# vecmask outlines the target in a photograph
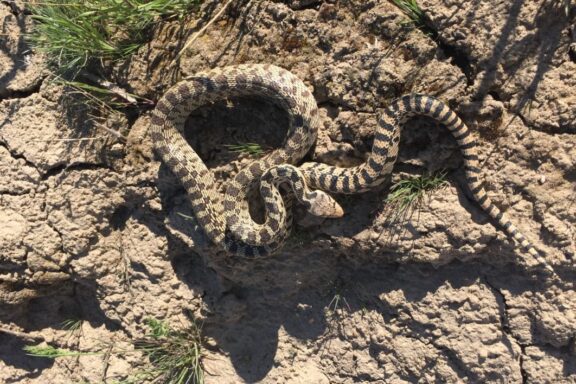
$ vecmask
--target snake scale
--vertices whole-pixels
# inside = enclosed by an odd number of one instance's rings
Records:
[[[364,192],[382,183],[391,172],[398,154],[401,127],[406,120],[415,115],[427,116],[444,125],[456,140],[463,157],[467,184],[474,198],[482,208],[509,237],[513,239],[544,268],[551,270],[550,266],[503,212],[492,203],[483,187],[475,141],[465,123],[447,106],[436,98],[417,94],[404,96],[392,102],[379,117],[372,150],[366,162],[358,166],[345,168],[312,162],[305,163],[297,167],[293,165],[302,159],[315,142],[319,123],[318,110],[314,97],[301,80],[287,70],[272,65],[247,64],[220,68],[196,74],[178,83],[168,90],[158,102],[151,116],[151,135],[156,151],[186,189],[197,221],[214,244],[231,254],[249,257],[268,255],[280,248],[291,229],[290,199],[283,199],[285,193],[278,189],[279,184],[289,185],[297,200],[313,214],[326,217],[340,217],[343,213],[341,208],[328,194],[350,194]],[[290,123],[284,145],[241,170],[230,182],[223,198],[216,189],[213,176],[201,159],[184,138],[183,130],[186,119],[192,110],[215,101],[242,96],[258,96],[287,110]],[[259,185],[267,213],[263,223],[254,223],[248,211],[248,191]]]

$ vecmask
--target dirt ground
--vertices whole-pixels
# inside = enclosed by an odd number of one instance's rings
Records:
[[[424,28],[416,28],[401,11],[385,0],[236,1],[192,46],[176,65],[173,60],[187,40],[213,17],[223,2],[205,0],[198,15],[182,24],[175,20],[158,24],[152,41],[114,72],[113,81],[133,93],[156,101],[178,79],[205,69],[241,63],[272,63],[291,70],[311,88],[320,108],[322,127],[311,160],[350,166],[367,158],[378,113],[395,98],[414,91],[439,97],[450,105],[475,132],[489,196],[508,213],[559,274],[561,281],[548,280],[488,219],[466,191],[461,154],[447,130],[427,119],[413,119],[403,129],[400,156],[392,179],[446,169],[449,185],[433,195],[411,216],[395,221],[385,203],[387,187],[360,195],[336,197],[347,213],[343,219],[319,220],[297,211],[296,230],[281,253],[255,262],[219,255],[192,218],[184,189],[153,153],[148,131],[150,111],[107,117],[102,124],[127,136],[126,142],[87,121],[83,107],[69,104],[61,86],[49,81],[43,57],[31,51],[23,37],[32,24],[20,1],[0,1],[0,365],[0,383],[110,383],[128,378],[141,368],[145,359],[133,350],[130,341],[146,333],[145,318],[162,319],[176,327],[186,326],[191,313],[203,324],[206,383],[487,383],[576,383],[576,267],[576,5],[566,16],[563,0],[419,0],[428,20]],[[193,112],[189,120],[189,139],[224,188],[226,181],[250,161],[250,156],[231,153],[224,145],[255,141],[270,149],[280,144],[288,122],[284,112],[255,98],[222,102]],[[21,347],[43,341],[61,348],[110,353],[52,360],[26,356]],[[67,331],[61,323],[72,318],[82,320],[80,332]]]

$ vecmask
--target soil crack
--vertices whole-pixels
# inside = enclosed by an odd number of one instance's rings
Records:
[[[574,134],[576,131],[568,125],[555,126],[553,125],[547,125],[545,128],[537,126],[530,121],[529,118],[525,117],[522,111],[518,110],[514,111],[514,109],[512,112],[519,117],[523,124],[531,130],[535,130],[535,131],[551,135]]]
[[[427,35],[435,42],[437,46],[447,58],[451,59],[450,62],[461,70],[467,80],[467,85],[470,86],[474,84],[475,78],[470,60],[466,54],[456,47],[449,44],[441,39],[441,37],[436,29],[434,29],[433,24],[425,14],[422,19],[422,24],[418,27],[423,33]]]
[[[13,151],[6,142],[2,141],[0,141],[0,147],[1,147],[5,148],[12,158],[16,160],[24,160],[26,165],[31,167],[40,172],[40,171],[36,165],[32,162],[27,159],[23,154],[18,154]]]
[[[29,194],[29,191],[25,192],[19,192],[21,193],[9,191],[0,191],[0,196],[10,196],[19,197],[24,196]]]
[[[437,36],[435,40],[437,43],[439,49],[443,52],[445,56],[451,59],[451,63],[460,69],[466,78],[467,80],[467,85],[470,86],[474,84],[475,78],[470,61],[466,54],[462,52],[457,48],[443,41]]]
[[[9,100],[22,99],[27,98],[37,93],[39,93],[42,86],[45,78],[41,77],[38,81],[33,84],[25,89],[17,90],[3,89],[5,90],[0,91],[0,101],[5,100]]]
[[[94,170],[107,170],[115,172],[115,170],[109,166],[103,163],[78,162],[70,164],[59,164],[47,170],[43,175],[41,180],[44,181],[48,179],[59,175],[65,172],[73,171]]]
[[[500,322],[502,326],[502,330],[507,337],[515,342],[519,347],[521,351],[518,360],[519,367],[522,378],[522,383],[524,384],[528,383],[528,375],[523,365],[525,356],[525,348],[528,346],[523,344],[517,340],[514,336],[510,327],[509,317],[508,315],[509,307],[505,296],[499,288],[498,288],[488,280],[487,276],[484,276],[483,279],[486,285],[488,286],[495,296],[499,307],[500,317]]]

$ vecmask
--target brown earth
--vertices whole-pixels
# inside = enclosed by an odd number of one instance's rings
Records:
[[[470,199],[464,184],[461,155],[446,129],[426,119],[411,120],[403,130],[400,158],[393,177],[447,169],[449,186],[432,196],[410,217],[394,221],[385,203],[387,188],[351,197],[336,196],[347,212],[343,219],[322,221],[297,213],[297,229],[281,253],[255,262],[219,256],[194,221],[180,215],[193,215],[182,187],[153,154],[147,131],[149,110],[137,117],[109,115],[102,124],[128,135],[126,143],[86,119],[84,108],[70,104],[61,87],[48,80],[43,57],[31,51],[23,37],[31,22],[20,2],[0,1],[0,302],[0,381],[33,383],[110,382],[131,376],[142,366],[143,356],[130,352],[132,340],[145,332],[144,318],[155,317],[178,327],[187,323],[185,312],[193,313],[204,325],[207,383],[365,383],[435,382],[576,383],[576,301],[575,282],[576,174],[576,8],[567,17],[562,0],[468,1],[420,0],[427,17],[426,28],[416,29],[399,10],[385,0],[284,1],[238,1],[194,43],[176,66],[172,60],[183,44],[217,12],[222,2],[206,0],[197,18],[182,26],[176,21],[158,24],[152,41],[127,63],[115,69],[114,81],[131,92],[155,100],[179,78],[209,68],[247,62],[276,64],[294,72],[313,90],[324,121],[312,159],[333,164],[357,164],[367,157],[378,112],[401,94],[418,92],[436,96],[450,104],[476,133],[489,194],[541,250],[563,281],[547,280]],[[222,186],[251,158],[226,151],[225,143],[260,142],[266,149],[280,145],[287,122],[283,112],[257,99],[240,99],[196,110],[189,119],[189,141],[213,170]],[[86,351],[111,349],[122,353],[49,360],[26,356],[21,348],[42,340],[58,347]],[[68,319],[83,319],[81,333],[66,331],[61,323]]]

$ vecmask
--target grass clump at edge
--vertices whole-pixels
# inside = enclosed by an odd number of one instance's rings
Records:
[[[146,380],[168,384],[202,384],[204,380],[204,373],[202,363],[202,342],[201,329],[193,320],[191,326],[181,330],[174,330],[165,322],[151,318],[144,320],[149,329],[148,335],[133,342],[136,351],[142,352],[149,360],[149,368],[136,372],[134,376],[118,382],[125,384],[139,383]],[[105,351],[79,351],[57,348],[51,345],[40,344],[23,346],[23,350],[30,356],[52,359],[67,357],[105,355]],[[68,331],[75,331],[81,327],[82,321],[68,320],[63,324]],[[134,351],[117,350],[111,353],[118,354],[130,353]]]
[[[146,41],[146,29],[160,18],[181,15],[199,3],[199,0],[43,0],[37,3],[28,3],[36,26],[28,37],[34,48],[46,54],[50,62],[61,72],[81,70],[95,60],[116,60],[125,58],[136,51]]]
[[[136,349],[141,351],[147,356],[152,368],[144,372],[146,376],[154,381],[169,384],[186,384],[190,383],[199,384],[204,383],[204,374],[202,365],[201,328],[195,323],[183,330],[174,330],[164,322],[154,319],[146,319],[146,323],[150,330],[149,334],[144,338],[140,339],[135,342]]]

